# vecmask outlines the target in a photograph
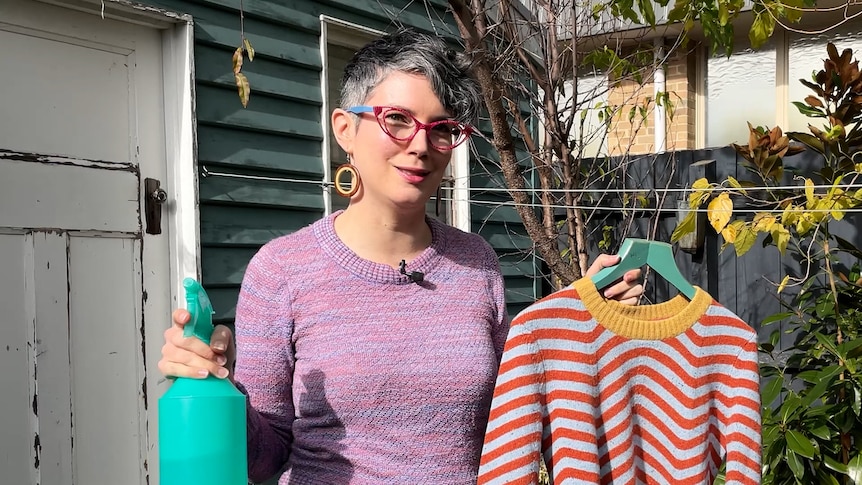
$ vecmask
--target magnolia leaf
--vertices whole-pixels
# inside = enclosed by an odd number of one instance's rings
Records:
[[[722,231],[729,221],[733,212],[733,204],[728,194],[726,193],[722,193],[708,204],[708,220],[717,233],[721,233]]]
[[[862,413],[862,392],[857,386],[854,390],[854,398],[852,408],[855,414],[859,417]]]
[[[803,464],[799,457],[796,453],[789,449],[788,448],[785,459],[788,466],[797,480],[797,483],[802,483],[801,480],[804,474],[805,469]]]
[[[783,313],[774,314],[768,317],[764,318],[760,325],[766,326],[794,315],[794,312],[781,312]],[[780,333],[774,332],[770,336],[770,340],[775,339],[775,342],[770,342],[774,345],[777,345],[778,341],[780,338]]]
[[[847,465],[848,471],[848,477],[852,480],[854,484],[858,485],[862,484],[862,453],[858,453],[857,455],[850,460]]]
[[[814,96],[810,95],[805,97],[805,101],[809,106],[817,108],[822,108],[825,106],[824,105],[820,99]]]
[[[795,101],[797,102],[792,102],[797,108],[800,113],[808,117],[824,118],[826,116],[822,110],[812,107],[807,104],[801,102]],[[810,95],[809,98],[818,99]]]
[[[786,287],[789,282],[789,280],[790,276],[786,274],[780,283],[777,289],[777,293],[781,293]]]
[[[788,135],[793,139],[818,152],[823,153],[824,149],[824,145],[822,141],[817,137],[810,134],[804,133],[792,133]]]
[[[809,406],[816,400],[821,398],[831,384],[835,376],[839,374],[843,370],[841,366],[835,365],[827,367],[817,374],[816,378],[812,380],[816,385],[807,390],[802,400],[802,404],[805,406]],[[815,443],[815,447],[817,447],[816,442]]]
[[[786,440],[789,449],[799,455],[809,459],[814,459],[815,455],[819,454],[808,438],[800,432],[795,430],[788,430],[786,433]]]
[[[253,60],[255,53],[254,49],[247,38],[243,38],[243,44],[248,55],[249,62],[253,61]]]
[[[839,347],[842,349],[842,352],[846,352],[846,359],[856,359],[862,356],[862,339],[858,338],[844,343]]]
[[[813,334],[817,340],[819,344],[823,347],[829,352],[837,357],[841,358],[844,357],[840,355],[836,346],[834,342],[827,336],[819,332],[813,332]]]
[[[831,457],[825,454],[823,456],[823,461],[824,465],[830,469],[845,475],[848,474],[848,470],[847,466]]]
[[[235,51],[233,55],[233,70],[234,74],[239,74],[241,70],[243,62],[243,51],[242,47],[238,47]]]
[[[828,425],[822,425],[817,427],[810,429],[810,434],[815,437],[825,441],[830,441],[832,438],[832,434]],[[824,454],[824,458],[826,457]]]
[[[735,252],[738,257],[743,255],[750,250],[756,241],[757,237],[757,233],[753,231],[750,224],[744,224],[739,230],[734,243]]]
[[[762,404],[765,406],[772,404],[779,396],[783,388],[784,381],[781,376],[777,376],[761,388],[763,388],[762,397]]]
[[[243,108],[247,107],[250,95],[250,88],[248,80],[245,75],[241,73],[235,74],[235,79],[238,90],[238,92]]]

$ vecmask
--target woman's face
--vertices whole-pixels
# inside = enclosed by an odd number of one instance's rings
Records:
[[[353,130],[353,115],[337,110],[333,115],[333,128],[340,144],[351,157],[352,162],[360,174],[363,183],[353,202],[366,201],[402,209],[424,210],[424,205],[437,190],[451,157],[451,151],[440,151],[429,144],[426,130],[422,129],[410,141],[397,141],[382,130],[373,113],[360,113]],[[422,123],[428,123],[450,117],[433,91],[430,84],[424,76],[396,71],[389,74],[372,92],[364,105],[397,107],[407,111]]]

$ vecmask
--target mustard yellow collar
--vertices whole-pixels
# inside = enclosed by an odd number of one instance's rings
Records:
[[[695,323],[706,311],[714,299],[700,287],[695,287],[696,293],[691,302],[682,295],[678,295],[666,302],[649,305],[625,305],[617,301],[604,298],[597,290],[590,278],[584,277],[572,283],[588,312],[595,318],[600,325],[617,335],[630,339],[651,340],[660,340],[681,334]]]

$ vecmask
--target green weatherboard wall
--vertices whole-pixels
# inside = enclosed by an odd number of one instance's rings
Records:
[[[214,304],[216,322],[229,323],[233,320],[235,305],[245,267],[256,250],[266,241],[308,225],[323,215],[324,201],[321,186],[311,183],[291,183],[283,179],[320,181],[323,177],[321,112],[323,101],[321,85],[320,14],[377,30],[391,30],[398,23],[428,30],[446,31],[458,35],[443,2],[391,2],[371,0],[288,1],[244,0],[245,33],[255,50],[255,59],[242,67],[251,84],[251,97],[247,108],[241,107],[234,82],[231,58],[241,39],[239,0],[147,0],[149,5],[191,15],[194,21],[195,86],[199,164],[209,172],[274,177],[278,181],[217,176],[199,176],[202,281]],[[472,207],[473,231],[482,234],[499,252],[507,286],[507,298],[513,313],[537,298],[534,259],[511,253],[531,247],[514,210],[479,204]],[[500,176],[488,177],[478,161],[474,159],[472,185],[477,188],[499,186]],[[499,192],[475,196],[487,200],[506,200]],[[490,147],[483,142],[477,143],[478,153],[489,153]],[[433,4],[434,25],[430,22],[426,5]]]

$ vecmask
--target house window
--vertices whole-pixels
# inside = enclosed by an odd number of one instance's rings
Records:
[[[827,58],[827,42],[834,43],[839,53],[848,48],[852,49],[855,59],[862,58],[862,34],[857,23],[855,28],[851,29],[844,28],[835,32],[828,32],[817,36],[793,34],[789,37],[788,86],[788,102],[798,101],[803,102],[805,97],[814,94],[812,90],[801,83],[800,79],[811,81],[813,75],[823,69],[823,59]],[[788,117],[785,131],[797,131],[808,132],[808,123],[821,128],[825,120],[814,118],[809,118],[801,114],[795,106],[788,106]]]
[[[756,51],[746,49],[735,52],[729,57],[714,57],[707,60],[706,93],[706,147],[721,147],[731,143],[746,144],[748,136],[746,121],[754,126],[781,127],[784,132],[795,131],[808,132],[807,124],[822,125],[822,120],[803,116],[791,102],[802,102],[806,96],[814,93],[798,81],[802,79],[811,80],[813,74],[823,69],[823,60],[827,57],[826,44],[833,41],[840,53],[847,48],[853,49],[854,59],[862,55],[862,23],[857,21],[844,24],[823,34],[788,33],[777,31],[770,42]]]
[[[344,69],[356,51],[368,42],[382,35],[382,32],[335,19],[321,16],[321,35],[322,81],[323,103],[321,117],[323,128],[323,141],[324,199],[325,211],[327,215],[333,212],[347,207],[348,199],[340,196],[331,188],[332,177],[338,166],[346,163],[347,155],[340,147],[331,130],[331,111],[340,106],[340,87]]]
[[[606,74],[594,72],[580,74],[577,79],[577,101],[572,106],[571,97],[575,87],[573,81],[567,81],[565,89],[568,96],[558,102],[561,110],[572,109],[576,111],[573,115],[575,119],[573,134],[577,141],[576,148],[579,152],[579,158],[588,158],[608,156],[608,126],[610,114],[608,103],[610,84]]]
[[[356,51],[370,41],[381,36],[383,32],[321,15],[321,49],[323,73],[322,78],[323,104],[321,117],[323,126],[324,200],[325,212],[328,214],[347,207],[348,200],[338,195],[331,187],[332,177],[337,167],[346,162],[346,155],[332,135],[330,123],[332,110],[340,106],[340,88],[344,69]],[[441,185],[439,203],[437,196],[432,197],[426,209],[428,214],[442,221],[468,231],[470,222],[468,201],[469,195],[469,149],[466,143],[454,149],[451,163]]]
[[[746,144],[748,139],[747,121],[754,126],[775,126],[776,112],[776,49],[771,43],[755,51],[750,49],[739,50],[730,56],[711,57],[707,61],[706,96],[706,147],[725,147],[731,143]]]

